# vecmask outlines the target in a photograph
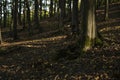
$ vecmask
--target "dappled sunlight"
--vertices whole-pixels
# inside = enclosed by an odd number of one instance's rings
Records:
[[[98,22],[97,25],[101,26],[106,25],[108,25],[118,23],[117,25],[119,25],[120,19],[120,18],[115,18],[117,19],[110,19],[107,21]]]
[[[109,41],[113,43],[120,43],[119,39],[120,41],[120,26],[112,26],[110,27],[106,27],[102,29],[100,29],[100,31],[102,34],[102,35],[104,38],[105,39],[109,42]]]
[[[109,31],[119,30],[120,28],[120,26],[114,26],[110,27],[106,27],[102,29],[100,29],[100,32],[104,32]],[[118,34],[119,34],[119,33],[118,32]]]
[[[33,43],[41,44],[49,42],[53,41],[51,42],[53,42],[57,40],[65,39],[66,37],[64,34],[63,36],[59,36],[47,38],[38,39],[34,40],[23,41],[10,43],[5,43],[7,42],[2,43],[2,45],[0,45],[0,47],[7,46],[21,45],[24,44],[22,45],[27,44]],[[25,45],[29,47],[33,45]],[[38,43],[38,42],[39,42],[40,43]],[[37,47],[37,46],[36,45],[36,47]]]

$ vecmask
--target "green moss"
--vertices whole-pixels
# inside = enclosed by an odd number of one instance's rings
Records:
[[[91,44],[91,40],[87,35],[85,42],[85,46],[90,46]]]
[[[99,38],[96,38],[95,41],[95,46],[98,45],[98,46],[102,46],[103,45],[103,41]]]
[[[6,48],[0,48],[0,54],[1,56],[6,54],[7,52]]]
[[[84,42],[83,46],[84,44],[83,48],[83,52],[85,52],[92,47],[92,43],[93,44],[91,39],[87,36],[85,40],[85,44]]]

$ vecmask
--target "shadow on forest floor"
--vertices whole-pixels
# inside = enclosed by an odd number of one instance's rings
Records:
[[[77,59],[73,60],[69,60],[55,61],[52,60],[53,56],[57,53],[56,51],[62,47],[66,46],[67,44],[71,44],[71,42],[65,40],[65,36],[60,36],[48,38],[41,39],[39,40],[24,42],[18,43],[20,42],[16,42],[16,44],[12,46],[10,45],[8,45],[8,47],[5,46],[1,48],[3,50],[4,54],[3,55],[0,51],[0,71],[1,79],[42,79],[57,80],[61,79],[74,80],[78,80],[83,79],[81,80],[92,79],[118,79],[120,78],[119,75],[120,67],[119,69],[120,63],[119,65],[120,55],[120,45],[119,41],[120,33],[120,26],[109,27],[105,26],[104,28],[100,29],[100,32],[106,40],[103,42],[107,43],[102,47],[101,48],[97,47],[89,51],[85,54]]]

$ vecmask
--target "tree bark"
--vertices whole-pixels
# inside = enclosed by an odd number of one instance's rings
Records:
[[[19,7],[18,18],[18,22],[20,26],[22,24],[21,17],[21,0],[19,0]]]
[[[36,28],[39,28],[39,20],[38,13],[39,5],[38,0],[35,0],[35,4],[33,5],[35,5],[35,9],[34,14],[35,12],[34,19],[36,20],[34,20]]]
[[[42,19],[42,0],[40,0],[40,5],[39,3],[40,7],[40,19]]]
[[[84,8],[82,15],[83,13],[82,22],[82,27],[81,25],[82,28],[81,33],[82,31],[81,37],[82,35],[81,39],[82,39],[81,43],[81,47],[83,51],[86,51],[90,49],[94,46],[95,42],[95,38],[97,37],[96,33],[96,29],[95,14],[95,0],[82,0],[83,2],[84,7],[83,10]]]
[[[32,33],[31,28],[32,28],[30,16],[30,10],[29,6],[30,8],[28,0],[26,0],[26,4],[27,12],[27,18],[28,30],[30,36]]]
[[[78,24],[79,26],[78,19],[78,0],[73,0],[73,5],[72,18],[72,32],[73,34],[77,34],[79,30]]]
[[[23,31],[26,27],[26,1],[24,1],[24,5],[23,14]]]
[[[53,0],[50,0],[50,12],[49,10],[50,14],[50,17],[54,16],[53,15]]]
[[[4,10],[3,8],[4,12],[4,29],[6,27],[7,21],[7,0],[5,0],[4,3],[4,8],[3,6]]]
[[[62,27],[63,25],[63,21],[65,17],[65,12],[66,14],[65,9],[66,0],[59,0],[59,27]]]
[[[60,5],[61,11],[61,15],[64,19],[66,15],[66,0],[61,0],[61,3],[59,3]]]
[[[18,10],[18,0],[15,0],[14,3],[13,7],[14,5],[14,10],[13,23],[13,38],[14,40],[18,39],[17,30],[17,24],[18,20],[17,22]]]
[[[2,3],[0,3],[0,25],[1,25],[2,17]],[[1,28],[2,26],[0,26],[0,45],[2,42],[2,35]]]
[[[105,20],[108,20],[109,18],[109,0],[105,0]]]

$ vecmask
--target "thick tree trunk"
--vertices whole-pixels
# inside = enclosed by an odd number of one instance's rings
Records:
[[[82,32],[81,37],[82,35],[81,40],[82,38],[82,43],[81,48],[85,51],[86,51],[92,48],[92,47],[95,43],[95,38],[97,37],[96,33],[96,29],[95,14],[95,0],[81,0],[83,1],[84,9],[82,14],[85,16],[82,18],[82,31],[81,29]]]

